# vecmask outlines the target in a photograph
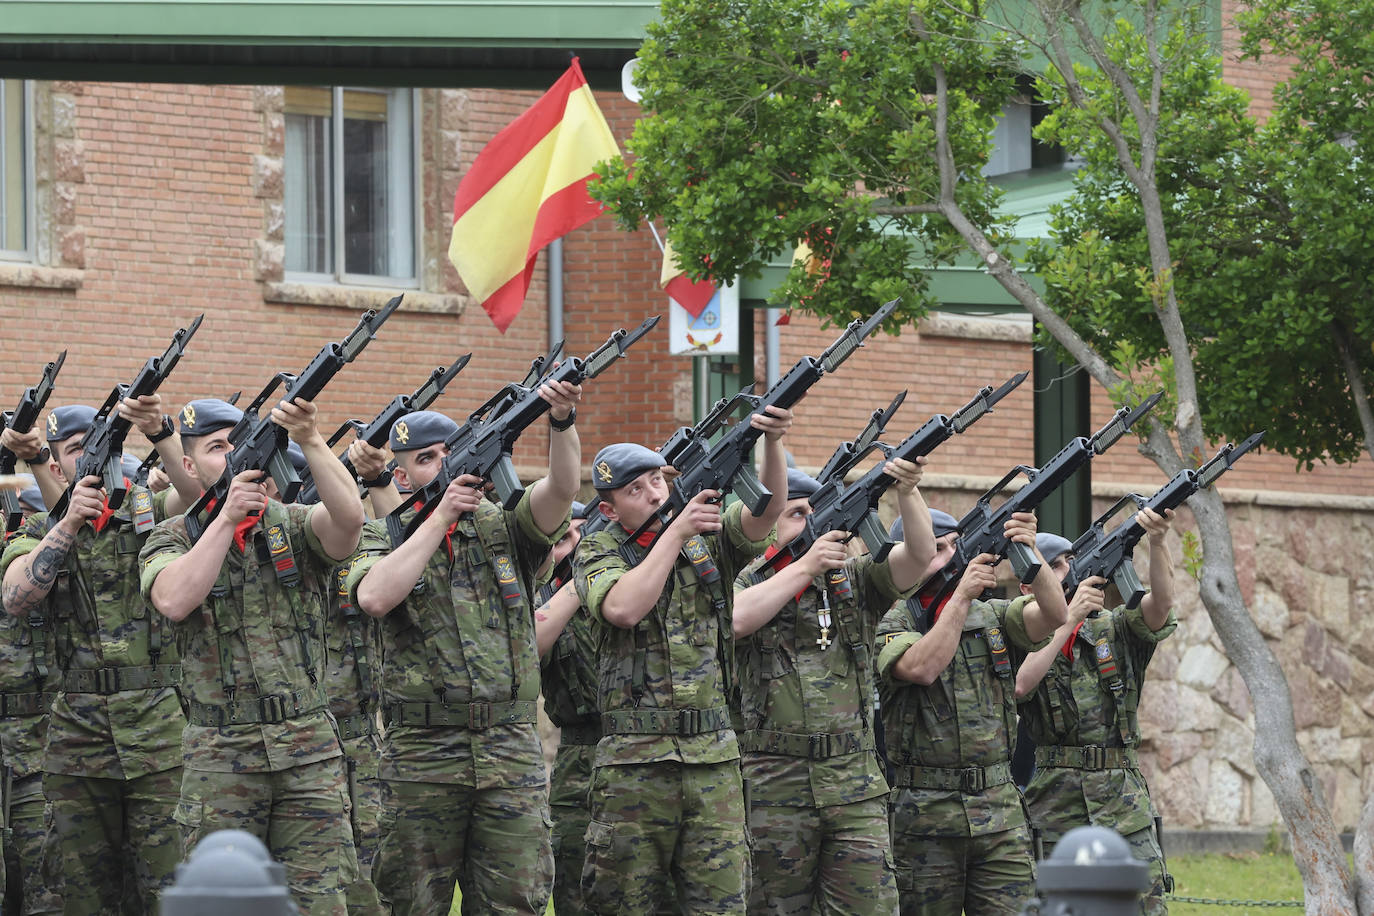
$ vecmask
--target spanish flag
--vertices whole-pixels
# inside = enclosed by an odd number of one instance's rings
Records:
[[[484,147],[456,191],[453,228],[449,256],[469,292],[478,299],[498,329],[504,333],[523,305],[539,249],[584,224],[602,212],[603,206],[590,198],[586,188],[596,163],[620,156],[620,151],[575,58],[569,69],[546,94]]]
[[[692,281],[681,267],[677,256],[670,243],[665,240],[663,253],[664,257],[660,280],[660,286],[694,318],[699,318],[717,291],[711,280]]]

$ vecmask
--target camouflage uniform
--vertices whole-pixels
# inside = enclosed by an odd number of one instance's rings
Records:
[[[926,686],[892,680],[891,670],[907,649],[921,638],[910,605],[916,598],[896,604],[878,626],[878,673],[893,785],[889,809],[902,916],[956,916],[960,913],[1015,915],[1034,891],[1034,863],[1024,802],[1010,774],[1010,755],[1016,731],[1015,672],[1033,646],[1026,633],[1023,615],[1029,595],[1014,600],[972,601],[956,653],[935,682]]]
[[[447,913],[456,884],[462,887],[464,913],[544,913],[553,878],[546,772],[535,722],[539,679],[532,606],[534,572],[567,525],[550,536],[540,531],[532,516],[529,490],[509,512],[487,502],[458,520],[446,546],[434,551],[412,595],[382,620],[381,696],[386,728],[382,750],[383,836],[373,871],[378,889],[398,915]],[[363,577],[393,545],[384,522],[367,525],[346,582],[352,602]],[[408,510],[400,520],[403,527],[413,516]]]
[[[599,696],[604,734],[596,749],[582,887],[586,909],[593,913],[652,913],[673,894],[682,912],[743,913],[747,901],[749,855],[738,747],[728,700],[733,688],[734,650],[731,626],[732,584],[739,571],[769,543],[749,540],[741,527],[743,504],[735,503],[722,512],[722,531],[689,540],[652,611],[632,629],[613,627],[600,618],[604,597],[641,554],[618,523],[583,538],[577,549],[573,575],[581,601],[596,620]]]
[[[166,496],[132,485],[121,507],[97,530],[83,524],[43,607],[54,632],[54,657],[62,673],[49,721],[44,762],[44,792],[50,801],[65,890],[65,913],[86,914],[119,909],[126,879],[131,880],[130,896],[144,912],[154,912],[159,891],[170,885],[183,852],[180,834],[173,818],[180,779],[180,735],[184,720],[176,687],[181,673],[165,619],[147,606],[138,591],[138,552],[156,520],[165,515]],[[51,528],[47,513],[36,513],[9,544],[0,563],[0,577],[16,559],[34,551]]]
[[[595,748],[601,736],[600,714],[597,707],[596,653],[590,618],[581,606],[541,661],[541,682],[546,714],[561,731],[551,776],[550,806],[553,823],[552,845],[555,862],[553,901],[557,916],[579,916],[583,911],[580,886],[582,868],[585,860],[585,832],[591,817],[588,802]],[[541,591],[535,606],[545,603],[563,583],[556,581]]]
[[[51,702],[59,674],[51,653],[50,622],[34,617],[34,626],[27,620],[0,613],[0,760],[3,764],[0,804],[4,818],[4,899],[0,912],[18,914],[61,913],[61,871],[47,859],[57,857],[50,834],[51,809],[42,792],[42,759]]]
[[[750,912],[802,916],[816,912],[860,914],[895,913],[898,900],[892,865],[886,798],[889,789],[874,752],[872,648],[879,615],[906,594],[895,588],[888,565],[863,555],[813,582],[759,630],[738,642],[745,733],[740,734],[744,776],[750,787],[750,830],[755,844]],[[773,574],[758,562],[736,580],[736,594],[769,578]],[[822,636],[821,612],[831,615]]]
[[[1135,755],[1140,740],[1137,711],[1146,668],[1158,643],[1174,632],[1178,623],[1172,611],[1161,629],[1151,632],[1140,610],[1122,607],[1087,618],[1070,643],[1071,660],[1060,651],[1036,691],[1023,699],[1021,709],[1036,745],[1036,772],[1025,792],[1033,823],[1047,855],[1065,832],[1076,826],[1091,824],[1113,828],[1126,838],[1137,857],[1151,864],[1152,888],[1142,902],[1142,914],[1166,914],[1163,896],[1166,890],[1166,872],[1157,829],[1157,815]]]
[[[391,911],[381,903],[372,875],[375,853],[380,840],[381,784],[379,774],[379,742],[376,725],[377,699],[374,660],[379,657],[376,621],[362,613],[348,600],[346,579],[349,567],[345,564],[334,570],[325,634],[327,657],[324,683],[331,711],[338,725],[347,773],[353,838],[357,853],[359,869],[357,880],[349,884],[346,891],[349,914],[383,914]]]
[[[176,817],[184,829],[188,849],[209,832],[229,827],[248,830],[263,839],[274,858],[285,864],[290,890],[303,913],[345,916],[344,889],[357,875],[357,862],[348,821],[347,785],[341,748],[320,682],[324,665],[323,621],[329,572],[334,566],[308,521],[312,508],[269,501],[260,522],[250,531],[243,552],[231,544],[216,582],[204,604],[173,627],[183,666],[182,691],[189,711],[182,739],[184,774]],[[182,515],[160,524],[149,536],[141,554],[143,595],[148,599],[158,574],[192,548]]]

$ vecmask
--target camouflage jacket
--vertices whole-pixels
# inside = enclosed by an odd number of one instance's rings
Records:
[[[60,681],[60,673],[52,657],[50,630],[45,620],[41,626],[33,627],[28,620],[0,612],[0,703],[7,712],[0,716],[0,763],[12,769],[15,780],[41,772],[48,719],[48,707]],[[39,673],[35,644],[40,645],[46,677]]]
[[[380,634],[377,620],[361,612],[350,599],[347,588],[349,564],[345,563],[331,571],[325,626],[326,662],[324,686],[330,702],[330,709],[340,726],[341,734],[345,738],[361,734],[363,729],[375,732],[375,718],[378,704],[377,661],[380,657]]]
[[[1146,669],[1158,643],[1173,633],[1178,621],[1172,612],[1160,630],[1151,631],[1139,610],[1122,607],[1087,618],[1071,643],[1072,661],[1060,651],[1036,691],[1022,699],[1020,709],[1038,749],[1057,746],[1137,748],[1140,738],[1136,715]],[[1125,834],[1148,828],[1156,815],[1144,777],[1136,766],[1093,769],[1071,766],[1038,766],[1025,794],[1035,824],[1061,834],[1074,826],[1092,823],[1111,827]]]
[[[273,710],[272,720],[221,725],[188,724],[182,736],[183,761],[188,768],[217,772],[276,772],[342,754],[321,686],[325,656],[323,632],[328,576],[336,563],[325,551],[308,520],[315,506],[286,505],[270,500],[260,523],[250,531],[243,553],[231,545],[206,602],[173,627],[182,662],[182,692],[194,723],[199,709],[209,713]],[[140,553],[142,593],[147,601],[159,573],[192,548],[182,515],[157,525]],[[284,580],[286,560],[297,581]]]
[[[685,547],[654,608],[632,629],[605,624],[600,612],[607,593],[633,565],[620,551],[630,533],[616,523],[581,540],[574,561],[574,582],[583,605],[593,615],[598,667],[598,703],[604,723],[625,721],[621,728],[606,728],[596,754],[596,766],[674,761],[707,764],[737,759],[740,753],[730,718],[734,655],[731,621],[734,580],[741,569],[770,543],[772,537],[750,542],[742,528],[743,505],[737,501],[722,512],[722,531],[688,541],[715,562],[720,578],[715,588],[703,584]],[[684,718],[699,720],[693,729],[671,733],[672,723]],[[649,731],[650,723],[662,723],[663,732]]]
[[[578,727],[600,730],[600,715],[597,703],[596,647],[593,632],[593,622],[585,608],[579,607],[540,662],[542,691],[545,698],[545,711],[553,723],[561,728]],[[555,582],[554,591],[563,584]]]
[[[823,806],[846,804],[886,795],[888,787],[876,758],[873,734],[873,647],[877,623],[884,610],[906,594],[895,589],[887,563],[874,563],[870,555],[848,559],[840,575],[817,579],[784,606],[772,620],[737,644],[745,732],[740,735],[745,777],[751,780],[751,803],[764,805]],[[772,576],[759,560],[736,579],[735,594]],[[826,636],[822,641],[821,612],[831,615]]]
[[[435,551],[410,596],[381,619],[381,705],[386,722],[381,773],[387,779],[485,787],[544,786],[546,775],[533,712],[540,688],[532,603],[537,569],[568,524],[551,534],[542,533],[533,519],[529,489],[514,509],[506,511],[488,502],[459,519],[448,544]],[[392,546],[383,520],[367,525],[345,582],[354,604],[359,583]],[[464,725],[407,725],[426,710],[463,720]],[[490,711],[494,719],[505,716],[519,720],[470,728],[473,704]]]
[[[891,670],[904,653],[921,638],[907,600],[900,602],[886,613],[877,630],[879,688],[889,761],[895,769],[910,767],[947,772],[969,768],[1008,767],[1016,732],[1015,672],[1028,653],[1049,640],[1032,645],[1025,629],[1024,608],[1032,599],[1027,595],[1014,600],[974,601],[969,610],[960,642],[951,661],[930,686],[894,681]],[[910,788],[923,815],[926,836],[968,836],[1001,832],[1027,823],[1022,798],[1008,774],[1006,781],[975,791],[952,788]]]
[[[99,533],[90,525],[83,525],[42,608],[48,623],[52,659],[62,673],[54,680],[70,689],[58,687],[48,727],[44,769],[52,773],[127,780],[180,766],[180,739],[184,720],[175,684],[177,651],[171,643],[169,622],[147,604],[138,589],[138,553],[148,534],[136,532],[135,507],[140,505],[148,521],[164,519],[168,491],[154,495],[135,485]],[[0,564],[1,577],[13,561],[35,550],[50,529],[47,513],[33,514],[7,546]],[[144,679],[137,688],[120,687],[136,676]],[[97,669],[117,669],[99,673],[108,683],[98,686]]]

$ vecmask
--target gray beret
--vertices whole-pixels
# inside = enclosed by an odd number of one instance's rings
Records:
[[[646,471],[663,467],[667,464],[659,453],[639,444],[622,442],[606,446],[597,453],[593,462],[592,472],[593,484],[598,491],[614,490],[627,484]]]
[[[580,501],[574,500],[571,507],[571,517],[574,521],[579,519],[584,520],[589,517],[591,506]]]
[[[1038,532],[1035,539],[1037,549],[1047,563],[1053,563],[1057,558],[1071,550],[1072,544],[1069,540],[1059,535],[1047,532]]]
[[[818,480],[794,468],[787,468],[787,500],[807,498],[819,490],[820,484]]]
[[[459,429],[459,425],[447,416],[434,411],[416,411],[407,414],[396,421],[390,433],[389,446],[393,452],[413,451],[446,441],[450,435]]]
[[[243,418],[243,411],[223,400],[207,398],[189,401],[180,412],[180,436],[193,438],[208,435],[217,431],[235,426]]]
[[[97,413],[95,408],[85,405],[68,405],[54,408],[49,414],[47,420],[47,441],[51,444],[59,442],[79,433],[83,433],[88,430]]]
[[[19,502],[33,511],[46,511],[47,507],[41,491],[32,475],[26,474],[21,476],[29,483],[17,493]]]
[[[957,530],[958,522],[953,516],[946,512],[936,509],[929,509],[934,537],[938,538]],[[903,541],[904,527],[900,514],[891,526],[889,537],[895,541]]]
[[[123,476],[131,481],[136,479],[142,460],[136,455],[126,452],[121,455]]]

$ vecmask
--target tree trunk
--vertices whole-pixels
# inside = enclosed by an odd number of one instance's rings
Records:
[[[1241,674],[1252,698],[1255,715],[1254,755],[1257,768],[1272,792],[1290,832],[1294,858],[1303,879],[1307,913],[1318,916],[1355,916],[1354,893],[1339,836],[1317,778],[1296,740],[1291,696],[1281,667],[1245,607],[1236,573],[1230,529],[1220,495],[1212,489],[1195,494],[1188,502],[1197,519],[1204,552],[1200,592],[1229,658]]]
[[[1350,390],[1361,426],[1364,437],[1366,452],[1374,459],[1374,417],[1359,367],[1350,349],[1347,331],[1336,321],[1331,327],[1332,334]]]
[[[1360,916],[1374,916],[1374,794],[1366,800],[1356,832],[1354,844],[1354,863],[1356,879],[1356,900]]]

